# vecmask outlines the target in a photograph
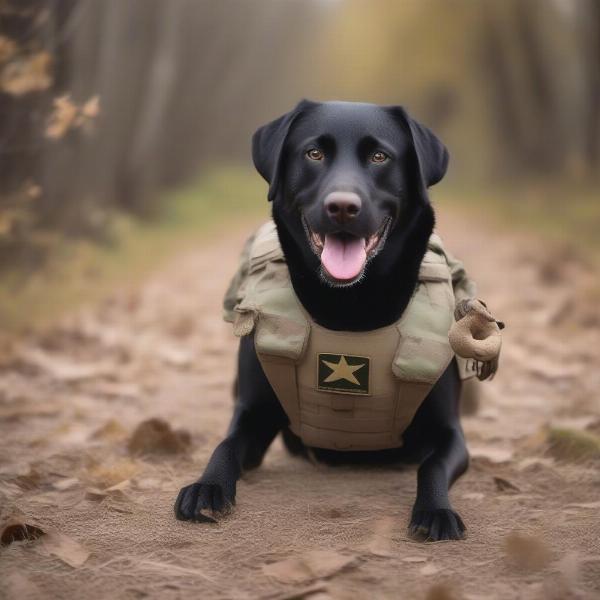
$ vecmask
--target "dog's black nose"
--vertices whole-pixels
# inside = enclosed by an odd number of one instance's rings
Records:
[[[345,224],[357,217],[361,209],[361,199],[355,192],[343,192],[339,191],[328,194],[324,201],[325,210],[330,218],[335,222],[339,224]]]

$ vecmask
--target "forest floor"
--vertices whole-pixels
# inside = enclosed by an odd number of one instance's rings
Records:
[[[414,467],[324,467],[288,455],[278,438],[260,469],[246,474],[239,483],[236,509],[217,524],[183,523],[174,519],[173,504],[179,488],[197,478],[226,429],[231,412],[236,343],[229,325],[221,321],[221,301],[244,240],[256,223],[228,228],[227,235],[210,234],[140,286],[118,292],[96,306],[71,314],[57,325],[3,350],[0,361],[0,598],[98,598],[307,599],[311,600],[396,598],[439,600],[600,598],[600,397],[600,300],[596,268],[571,249],[450,211],[440,214],[438,230],[453,253],[463,259],[493,312],[507,324],[499,374],[492,382],[479,385],[479,408],[462,418],[472,458],[470,469],[455,485],[450,497],[469,529],[466,541],[417,544],[405,535],[417,483]],[[136,431],[139,424],[152,418],[162,420]]]

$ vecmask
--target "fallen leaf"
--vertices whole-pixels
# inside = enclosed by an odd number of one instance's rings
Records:
[[[73,126],[78,112],[78,108],[71,100],[69,95],[65,95],[54,99],[54,110],[49,119],[45,134],[49,139],[58,139],[64,136],[67,131]]]
[[[550,561],[551,553],[546,544],[539,538],[531,535],[514,532],[506,537],[504,541],[505,550],[506,554],[510,561],[515,567],[528,571],[535,571],[543,569]]]
[[[162,360],[167,364],[176,367],[186,367],[193,364],[194,357],[191,352],[179,348],[163,345],[159,348],[158,353]]]
[[[479,445],[481,446],[472,445],[470,448],[471,455],[475,458],[482,458],[490,461],[490,462],[498,464],[507,462],[511,460],[513,453],[509,448],[489,445]]]
[[[80,484],[80,480],[76,478],[62,478],[52,484],[52,487],[57,490],[62,491],[68,490],[79,485]]]
[[[55,530],[49,530],[41,541],[41,548],[44,553],[55,556],[73,568],[77,568],[84,564],[91,554],[84,546],[72,538]]]
[[[188,432],[179,430],[177,431],[172,430],[169,424],[162,419],[154,418],[142,422],[137,426],[130,439],[128,445],[129,452],[134,455],[155,454],[175,454],[184,452],[190,446],[190,437]]]
[[[51,69],[52,58],[48,52],[43,51],[33,54],[17,56],[13,56],[10,61],[5,63],[0,73],[0,89],[5,92],[14,96],[20,96],[28,93],[47,89],[52,84]]]
[[[284,593],[266,597],[265,600],[290,600],[334,600],[327,591],[327,587],[322,583],[318,583],[307,587]]]
[[[21,361],[38,369],[55,379],[66,382],[75,382],[88,379],[110,375],[114,373],[114,365],[106,363],[78,363],[69,361],[49,354],[38,349],[34,349],[30,348],[21,352],[20,357]]]
[[[36,489],[40,487],[43,477],[41,473],[31,466],[27,474],[17,476],[14,481],[20,488],[26,491]]]
[[[16,515],[10,517],[5,521],[0,530],[0,543],[5,546],[18,541],[30,541],[35,540],[47,534],[44,530],[36,525],[27,522],[24,517]]]
[[[99,96],[97,95],[92,97],[91,97],[85,102],[81,108],[81,112],[82,116],[90,119],[97,117],[100,111],[100,105]]]
[[[105,464],[98,464],[89,468],[87,472],[87,478],[92,485],[99,488],[104,489],[114,486],[134,476],[139,470],[139,466],[130,460],[125,459]]]
[[[368,551],[375,555],[387,557],[393,555],[391,533],[395,528],[395,520],[391,517],[384,517],[375,521],[371,538],[367,546]]]
[[[356,561],[356,557],[348,557],[331,550],[315,550],[296,557],[268,564],[263,566],[262,570],[265,575],[272,577],[283,583],[298,583],[311,580],[330,577],[346,568],[350,568]]]
[[[498,491],[503,492],[520,492],[521,490],[516,486],[509,481],[503,478],[494,476],[493,479],[494,482]]]
[[[108,440],[113,441],[121,438],[125,438],[127,434],[127,430],[121,425],[121,423],[114,419],[110,419],[103,425],[92,433],[91,438],[97,440]]]

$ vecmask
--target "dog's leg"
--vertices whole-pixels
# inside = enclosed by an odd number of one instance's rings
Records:
[[[419,467],[417,478],[417,497],[413,508],[409,531],[412,536],[418,539],[433,541],[448,539],[460,539],[464,538],[465,527],[459,515],[453,510],[449,500],[448,491],[450,487],[459,476],[466,470],[468,463],[468,455],[462,432],[458,429],[448,429],[437,433],[438,442],[434,451]]]
[[[175,516],[181,520],[187,520],[215,522],[214,515],[227,513],[235,502],[236,483],[244,471],[259,466],[269,446],[279,431],[288,424],[288,420],[269,383],[265,376],[255,351],[253,336],[247,336],[241,339],[238,363],[238,399],[226,438],[216,447],[203,474],[198,481],[181,489],[175,503]]]
[[[469,458],[458,415],[458,399],[460,392],[460,381],[454,364],[452,364],[431,392],[424,405],[422,413],[418,415],[421,431],[425,431],[432,451],[419,467],[417,478],[417,497],[413,508],[409,530],[410,535],[418,539],[432,541],[464,538],[465,527],[460,517],[452,508],[449,498],[449,489],[456,479],[466,471]]]

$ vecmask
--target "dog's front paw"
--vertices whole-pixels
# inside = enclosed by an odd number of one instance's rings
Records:
[[[230,512],[235,502],[235,492],[231,493],[226,493],[221,485],[216,483],[210,483],[196,482],[181,489],[175,502],[174,509],[176,518],[180,520],[189,520],[197,522],[216,522],[216,516],[224,515]]]
[[[451,509],[442,509],[426,510],[414,509],[408,531],[409,535],[414,539],[422,541],[459,540],[465,538],[465,534],[466,528],[460,516]]]

